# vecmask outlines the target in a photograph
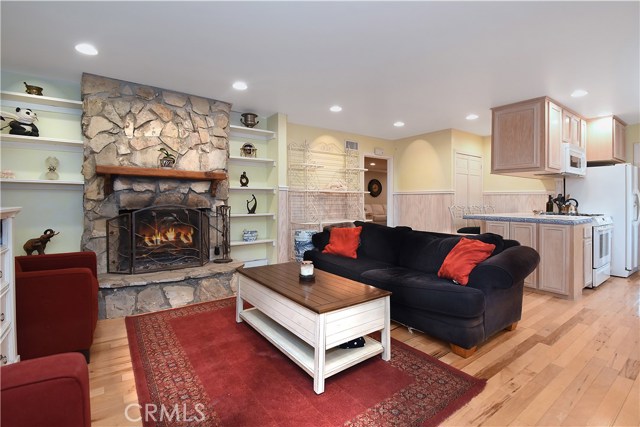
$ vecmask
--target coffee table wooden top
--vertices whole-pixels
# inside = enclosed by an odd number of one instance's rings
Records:
[[[317,269],[314,270],[315,282],[304,282],[299,280],[300,265],[294,261],[289,263],[275,264],[264,266],[247,268],[241,267],[237,271],[241,274],[303,306],[316,313],[324,313],[348,307],[391,295],[391,292],[367,285]]]

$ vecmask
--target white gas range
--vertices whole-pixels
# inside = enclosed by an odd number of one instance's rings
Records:
[[[611,272],[611,254],[612,250],[613,220],[611,216],[599,214],[581,214],[580,215],[593,217],[592,226],[592,279],[590,285],[588,280],[586,280],[587,286],[585,287],[595,288],[610,278]]]

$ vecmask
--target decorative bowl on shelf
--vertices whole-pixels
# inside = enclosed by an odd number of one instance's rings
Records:
[[[258,235],[258,231],[256,230],[248,230],[244,229],[242,237],[243,241],[248,242],[252,242],[257,240]]]
[[[27,82],[23,82],[26,88],[25,92],[32,95],[43,96],[43,88],[38,86],[32,85],[27,84]]]
[[[245,126],[251,128],[255,127],[255,126],[260,122],[256,120],[258,116],[256,115],[258,114],[247,112],[249,113],[245,113],[241,114],[241,117],[240,122]]]

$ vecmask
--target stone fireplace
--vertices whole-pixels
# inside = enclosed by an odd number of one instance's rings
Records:
[[[230,104],[215,100],[84,73],[82,80],[84,155],[84,230],[80,247],[97,253],[100,288],[100,318],[115,317],[211,299],[233,294],[232,278],[239,263],[208,265],[208,261],[219,238],[216,226],[215,207],[224,204],[228,197],[227,163]],[[168,171],[159,167],[160,150],[170,153],[176,159],[174,168]],[[125,278],[121,273],[134,274]]]

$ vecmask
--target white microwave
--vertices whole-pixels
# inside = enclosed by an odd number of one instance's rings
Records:
[[[582,148],[578,146],[567,143],[562,143],[562,168],[561,172],[563,175],[582,176],[586,175],[587,162],[586,155],[586,151]]]

